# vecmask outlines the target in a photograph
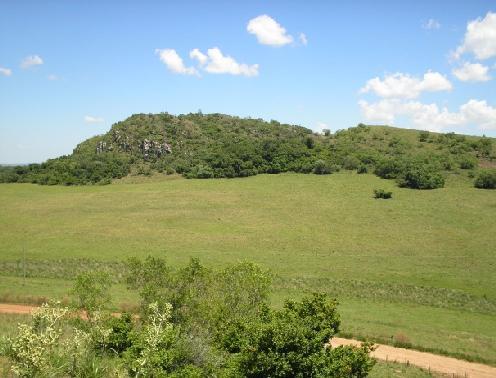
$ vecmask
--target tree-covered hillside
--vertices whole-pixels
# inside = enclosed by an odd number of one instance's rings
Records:
[[[259,119],[241,118],[218,114],[204,115],[200,113],[175,116],[166,113],[156,114],[137,114],[113,125],[108,133],[88,139],[76,147],[71,155],[49,160],[45,163],[14,167],[4,167],[0,169],[0,182],[30,182],[49,185],[60,184],[68,185],[103,184],[130,174],[150,175],[155,172],[167,174],[178,173],[190,178],[246,177],[260,173],[277,173],[289,171],[304,173],[327,174],[343,169],[356,170],[360,173],[373,172],[384,178],[395,178],[401,186],[423,189],[435,188],[444,186],[443,172],[462,169],[474,170],[481,166],[492,166],[496,158],[495,142],[492,138],[457,135],[452,133],[442,134],[380,126],[359,125],[350,129],[318,135],[301,126],[282,124],[276,121],[266,122]]]

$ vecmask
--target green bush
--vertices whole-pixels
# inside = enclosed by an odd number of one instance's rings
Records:
[[[368,168],[367,165],[363,164],[360,164],[357,169],[357,173],[360,174],[364,174],[368,172]]]
[[[323,160],[317,160],[314,165],[313,172],[314,174],[321,175],[329,174],[333,173],[333,169],[331,165],[327,162]]]
[[[398,184],[402,187],[406,187],[414,189],[431,189],[440,188],[444,187],[445,180],[442,174],[435,168],[431,166],[419,164],[408,167],[398,180]]]
[[[374,198],[379,199],[388,199],[392,198],[392,192],[388,191],[386,191],[383,189],[374,189]]]
[[[379,160],[377,163],[374,171],[376,175],[382,178],[389,179],[397,178],[404,172],[406,163],[400,159],[389,158]]]
[[[267,310],[258,321],[248,324],[239,343],[239,352],[235,358],[239,373],[246,377],[366,377],[375,362],[368,357],[371,345],[367,344],[360,348],[325,348],[324,346],[339,329],[340,321],[336,308],[337,303],[323,294],[315,294],[311,297],[306,297],[300,302],[287,301],[282,310],[271,311]]]
[[[474,186],[477,188],[486,189],[496,189],[496,169],[487,169],[485,170],[481,170],[476,179],[474,182]]]
[[[467,156],[463,156],[459,161],[459,165],[461,169],[474,169],[477,165],[477,159],[473,158],[475,157]]]
[[[421,131],[418,136],[418,140],[421,142],[427,142],[429,140],[430,134],[428,131]]]
[[[360,164],[360,160],[355,156],[351,155],[349,155],[344,158],[343,163],[342,165],[343,169],[350,170],[354,170],[358,168]]]

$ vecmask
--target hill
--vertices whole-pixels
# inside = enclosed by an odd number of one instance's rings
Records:
[[[382,126],[367,126],[363,124],[331,134],[320,135],[300,126],[249,118],[245,119],[219,114],[204,115],[200,113],[175,116],[166,113],[156,114],[137,114],[113,125],[108,133],[88,139],[77,146],[72,154],[49,160],[44,163],[0,168],[0,182],[29,182],[41,184],[62,184],[66,185],[105,184],[129,174],[138,175],[150,175],[154,172],[170,174],[176,172],[188,178],[199,178],[244,177],[264,173],[290,172],[328,174],[342,169],[357,170],[361,173],[372,171],[384,178],[396,178],[402,186],[424,189],[444,186],[443,172],[459,169],[474,169],[481,165],[491,165],[496,156],[493,138],[458,135],[453,133],[441,134]]]

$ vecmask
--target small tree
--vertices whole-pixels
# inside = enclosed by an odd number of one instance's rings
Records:
[[[86,272],[77,276],[71,293],[75,296],[75,307],[80,310],[85,311],[89,319],[91,320],[95,317],[96,313],[106,309],[111,301],[110,290],[112,283],[111,278],[109,273],[101,271],[97,271],[93,272]]]

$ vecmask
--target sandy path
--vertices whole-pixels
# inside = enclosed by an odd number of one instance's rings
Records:
[[[0,313],[7,314],[30,314],[33,310],[37,308],[38,307],[26,305],[10,304],[2,304],[4,303],[0,304]]]
[[[395,361],[401,363],[407,363],[435,372],[463,377],[476,378],[496,378],[496,368],[490,366],[477,363],[473,363],[449,357],[402,348],[398,348],[386,345],[379,344],[375,344],[377,348],[372,354],[373,357],[382,360]],[[336,347],[343,345],[360,345],[359,341],[335,337],[331,341],[331,346]]]
[[[490,366],[477,363],[473,363],[453,358],[402,348],[398,348],[381,344],[376,344],[376,350],[372,352],[372,356],[381,360],[395,361],[401,363],[408,363],[425,369],[452,376],[454,375],[462,377],[477,378],[496,378],[496,368]],[[0,303],[0,313],[9,314],[29,314],[37,307],[33,306],[12,304],[4,304]],[[334,337],[331,341],[332,348],[344,345],[360,345],[359,341]]]

